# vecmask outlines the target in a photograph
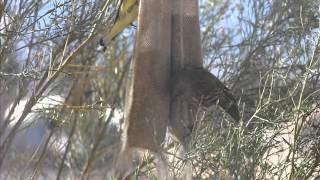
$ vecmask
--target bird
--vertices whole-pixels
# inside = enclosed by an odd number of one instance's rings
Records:
[[[199,107],[199,105],[207,108],[213,105],[218,105],[228,113],[236,122],[240,122],[240,116],[236,100],[228,88],[215,76],[203,68],[189,68],[187,67],[175,73],[173,76],[171,84],[172,90],[172,102],[182,97],[191,105]]]
[[[127,27],[133,23],[137,18],[138,16],[139,4],[139,0],[123,0],[119,3],[121,3],[120,8],[115,19],[115,22],[109,33],[107,35],[106,41],[108,42],[112,40],[113,39]]]
[[[228,88],[216,77],[202,67],[194,67],[186,66],[181,69],[173,71],[169,83],[171,98],[169,123],[168,129],[173,138],[181,143],[184,151],[187,151],[190,138],[196,123],[196,117],[199,107],[204,109],[216,105],[222,107],[237,123],[241,120],[236,100]]]
[[[184,157],[190,148],[189,144],[193,136],[190,136],[194,133],[197,117],[197,113],[200,106],[209,107],[215,105],[222,107],[237,123],[241,120],[236,100],[228,88],[215,76],[202,67],[191,67],[186,65],[180,70],[173,70],[171,75],[172,79],[169,81],[169,85],[171,93],[170,113],[168,130],[174,139],[181,144],[181,148],[179,151],[180,157]],[[192,166],[187,160],[186,167],[182,172],[186,172],[184,179],[192,179]]]

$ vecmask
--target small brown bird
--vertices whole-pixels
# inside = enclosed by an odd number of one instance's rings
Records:
[[[234,97],[222,82],[216,77],[204,69],[202,68],[185,68],[175,73],[171,81],[171,100],[170,125],[169,129],[174,137],[186,148],[188,140],[192,132],[194,127],[195,121],[194,113],[196,113],[199,106],[205,107],[209,107],[216,104],[223,108],[237,123],[240,119],[237,103]]]
[[[225,110],[237,123],[240,119],[240,117],[238,109],[237,102],[233,96],[228,88],[216,77],[203,68],[185,68],[174,75],[172,82],[172,94],[173,102],[178,98],[183,98],[191,104],[200,105],[205,107],[209,107],[213,105],[217,104]]]

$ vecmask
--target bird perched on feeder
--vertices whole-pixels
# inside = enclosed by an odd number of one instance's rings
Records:
[[[106,36],[106,38],[100,38],[98,44],[99,45],[98,50],[103,52],[105,51],[107,46],[105,45],[107,44],[112,40],[127,27],[133,23],[137,18],[138,17],[139,1],[137,0],[121,0],[120,3],[120,7],[118,11],[117,15],[115,19],[115,22],[109,33]]]
[[[199,107],[209,107],[213,105],[218,105],[224,109],[235,121],[239,122],[240,118],[238,109],[237,102],[227,87],[216,77],[204,69],[202,68],[185,68],[181,70],[174,73],[171,83],[171,101],[170,124],[170,130],[171,132],[183,146],[185,149],[187,146],[188,138],[191,134],[193,130],[195,122],[194,113],[196,113]]]
[[[121,0],[120,4],[121,3],[119,11],[118,11],[115,23],[110,31],[107,36],[107,42],[111,41],[113,39],[127,27],[133,23],[137,18],[138,17],[139,1],[137,0]]]
[[[185,96],[183,97],[192,104],[197,106],[202,105],[200,106],[208,107],[216,104],[223,108],[237,123],[240,119],[240,117],[238,109],[237,102],[233,96],[228,88],[216,77],[206,70],[202,68],[186,68],[180,71],[179,71],[174,75],[172,83],[173,87],[172,96],[174,102],[177,97]]]

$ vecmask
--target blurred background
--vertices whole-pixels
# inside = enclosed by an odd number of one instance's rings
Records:
[[[132,23],[110,41],[107,37],[118,17],[121,0],[5,0],[0,2],[0,179],[109,179],[113,163],[119,152],[123,118],[123,106],[128,65],[132,59],[136,26],[136,22]],[[320,34],[319,21],[320,17],[319,0],[200,0],[200,18],[204,67],[224,82],[237,98],[243,122],[236,124],[218,108],[214,107],[202,113],[197,122],[186,158],[194,166],[193,179],[320,179]],[[174,155],[180,145],[168,137],[166,148],[171,176],[175,179],[179,179],[184,161]],[[154,179],[154,165],[152,156],[147,153],[131,177],[141,179]]]

